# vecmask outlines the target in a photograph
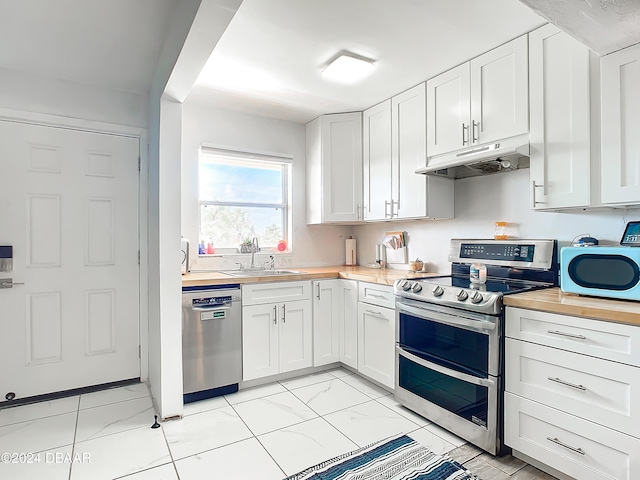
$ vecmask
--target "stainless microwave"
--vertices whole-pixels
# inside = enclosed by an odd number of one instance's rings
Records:
[[[587,246],[565,247],[560,250],[560,288],[564,292],[620,299],[640,301],[640,247],[620,245],[622,246]]]

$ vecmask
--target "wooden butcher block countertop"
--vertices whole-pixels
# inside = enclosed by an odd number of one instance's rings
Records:
[[[276,282],[298,280],[307,280],[341,278],[368,282],[391,286],[399,278],[419,278],[429,276],[447,275],[440,273],[427,273],[423,272],[411,273],[406,270],[394,269],[376,269],[357,266],[332,266],[330,267],[296,267],[286,268],[300,273],[273,276],[253,276],[247,277],[231,275],[216,271],[198,272],[191,272],[182,276],[182,286],[222,285],[231,284],[243,284],[269,281]]]
[[[517,307],[554,313],[586,317],[640,326],[640,302],[634,301],[616,300],[565,293],[558,288],[551,288],[504,296],[504,302],[506,306]]]

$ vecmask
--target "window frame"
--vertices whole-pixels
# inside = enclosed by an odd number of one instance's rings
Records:
[[[202,233],[202,206],[209,206],[263,208],[281,209],[281,217],[283,234],[282,238],[287,241],[288,246],[286,252],[274,252],[278,253],[291,253],[291,240],[290,235],[292,228],[291,204],[292,176],[293,158],[287,155],[252,152],[237,150],[231,150],[224,148],[202,145],[199,150],[198,157],[198,238]],[[203,200],[201,198],[199,173],[202,159],[207,156],[216,157],[230,161],[248,161],[252,163],[266,163],[279,165],[282,169],[282,203],[248,202],[234,202]],[[215,254],[198,254],[198,256],[205,257],[228,255],[249,255],[240,253],[239,247],[217,247],[214,244]],[[260,249],[267,248],[274,248],[276,245],[260,245]]]

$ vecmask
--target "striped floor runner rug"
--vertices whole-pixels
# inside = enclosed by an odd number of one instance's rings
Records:
[[[406,435],[390,438],[321,463],[289,477],[285,480],[462,480],[480,480],[452,459],[435,454]]]

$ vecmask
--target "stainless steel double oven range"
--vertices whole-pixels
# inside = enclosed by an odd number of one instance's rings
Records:
[[[501,453],[503,424],[502,406],[504,386],[504,315],[503,296],[535,289],[552,287],[558,285],[557,242],[553,240],[522,240],[510,241],[453,239],[450,246],[449,260],[452,264],[450,276],[397,280],[394,285],[396,300],[396,355],[395,398],[403,405],[494,455]],[[482,261],[487,267],[487,281],[482,284],[471,284],[469,274],[470,264]]]

